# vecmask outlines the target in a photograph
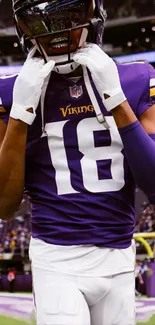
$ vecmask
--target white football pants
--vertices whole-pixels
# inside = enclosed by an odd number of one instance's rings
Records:
[[[123,273],[111,276],[101,277],[90,277],[66,275],[44,270],[32,266],[33,278],[34,299],[35,301],[37,325],[135,325],[135,283],[134,272]]]

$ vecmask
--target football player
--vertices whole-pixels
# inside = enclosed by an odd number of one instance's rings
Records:
[[[17,208],[23,195],[24,187],[30,198],[32,211],[32,236],[30,246],[30,256],[32,266],[37,325],[135,325],[135,305],[134,278],[135,248],[132,240],[134,228],[135,216],[134,198],[136,184],[147,194],[151,202],[155,202],[155,71],[147,62],[118,65],[101,49],[106,14],[102,0],[53,0],[49,1],[35,0],[13,0],[13,8],[17,32],[21,43],[28,56],[18,76],[0,79],[1,112],[0,117],[0,139],[1,143],[0,160],[0,218],[9,219]]]

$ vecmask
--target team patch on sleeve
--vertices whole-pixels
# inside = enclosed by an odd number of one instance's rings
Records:
[[[150,97],[155,97],[155,78],[151,78],[153,79],[150,79]]]

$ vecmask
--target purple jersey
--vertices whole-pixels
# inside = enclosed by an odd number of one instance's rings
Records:
[[[82,77],[76,82],[62,75],[52,72],[47,88],[43,92],[40,102],[45,105],[38,104],[37,116],[32,126],[29,126],[26,155],[25,189],[31,199],[32,215],[32,237],[41,239],[48,243],[59,245],[73,245],[92,244],[99,246],[118,248],[127,248],[131,243],[135,219],[134,197],[135,191],[135,183],[125,156],[121,139],[112,115],[106,111],[92,81],[92,84],[98,103],[110,126],[108,130],[98,122]],[[137,118],[154,103],[155,95],[155,71],[148,63],[133,63],[118,66],[122,88]],[[7,122],[12,100],[12,91],[16,76],[10,78],[0,79],[0,96],[2,103],[0,117]],[[42,125],[47,133],[42,133]]]

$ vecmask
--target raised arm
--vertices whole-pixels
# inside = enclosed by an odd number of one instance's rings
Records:
[[[0,121],[0,140],[1,144],[0,151],[0,218],[6,220],[12,217],[12,216],[20,204],[23,194],[25,173],[25,159],[26,145],[28,126],[32,124],[35,118],[36,114],[35,112],[39,102],[42,87],[45,79],[54,67],[54,61],[51,61],[45,64],[43,59],[33,58],[29,56],[21,70],[19,75],[16,80],[13,91],[13,102],[10,114],[10,119],[6,128],[4,121]],[[33,55],[34,51],[32,51],[30,55]]]
[[[114,118],[122,139],[125,154],[136,183],[145,193],[148,197],[151,203],[155,204],[155,127],[155,109],[154,100],[150,98],[152,93],[154,93],[153,89],[148,88],[154,84],[155,76],[155,72],[153,68],[148,70],[143,77],[143,82],[149,86],[145,89],[141,95],[145,104],[145,110],[142,114],[142,109],[140,109],[139,120],[128,103],[121,86],[120,80],[117,67],[114,61],[95,44],[89,46],[89,44],[84,48],[79,50],[73,57],[74,61],[87,67],[90,71],[96,87],[102,99],[104,105],[108,112],[112,114]],[[143,107],[143,103],[139,100],[139,105]]]
[[[27,133],[28,126],[25,122],[15,120],[10,117],[9,123],[7,129],[4,122],[0,120],[0,140],[1,144],[0,153],[0,218],[6,220],[10,219],[18,207],[21,201],[23,194],[24,186],[25,164],[25,153]]]

